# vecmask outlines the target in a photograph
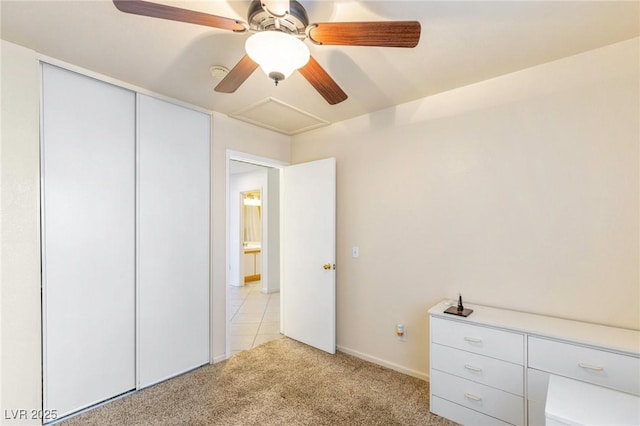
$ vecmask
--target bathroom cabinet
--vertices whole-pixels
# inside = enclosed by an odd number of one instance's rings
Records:
[[[250,249],[244,249],[244,279],[245,283],[248,282],[257,281],[261,279],[261,250],[257,248]]]
[[[640,396],[640,331],[612,327],[471,304],[464,305],[475,311],[467,318],[443,313],[453,302],[443,301],[430,309],[430,410],[434,413],[463,424],[491,425],[496,424],[529,425],[544,425],[547,388],[550,375],[557,375]]]

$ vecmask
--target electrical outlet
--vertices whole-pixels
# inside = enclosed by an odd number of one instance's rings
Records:
[[[398,340],[403,342],[406,341],[406,327],[402,324],[397,324],[396,327],[396,333]]]
[[[355,246],[353,247],[352,248],[352,258],[358,258],[359,256],[359,247]]]

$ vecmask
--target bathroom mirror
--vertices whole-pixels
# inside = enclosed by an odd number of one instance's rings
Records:
[[[261,246],[261,194],[259,190],[244,192],[242,193],[243,207],[242,205],[243,224],[243,246],[246,248],[252,248],[259,249]]]

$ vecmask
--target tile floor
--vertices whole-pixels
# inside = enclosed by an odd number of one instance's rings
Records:
[[[279,332],[280,322],[280,293],[263,294],[260,290],[260,281],[254,281],[241,287],[229,286],[230,321],[230,345],[231,355],[281,337]]]

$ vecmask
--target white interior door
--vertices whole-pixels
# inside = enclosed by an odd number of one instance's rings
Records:
[[[135,239],[135,93],[76,73],[45,64],[43,70],[42,150],[43,202],[43,347],[44,409],[56,411],[60,417],[135,388]]]
[[[189,370],[209,362],[209,268],[210,174],[209,170],[210,149],[210,119],[209,115],[144,95],[138,95],[138,271],[138,296],[137,300],[138,314],[138,388],[145,387]]]
[[[336,274],[335,270],[336,184],[336,163],[335,158],[321,160],[290,166],[283,170],[283,263],[283,332],[287,336],[330,353],[335,353],[336,339]]]

